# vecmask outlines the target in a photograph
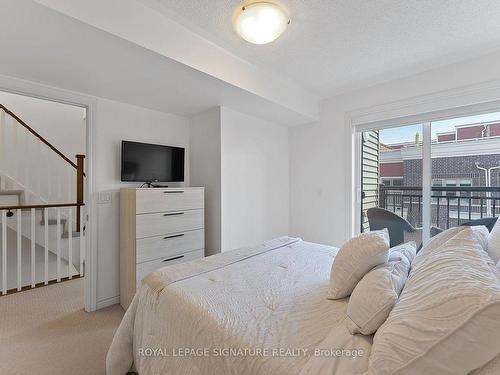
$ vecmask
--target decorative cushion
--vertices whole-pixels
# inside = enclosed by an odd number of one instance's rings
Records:
[[[361,278],[374,267],[387,261],[389,254],[389,235],[387,229],[363,233],[347,242],[341,247],[334,260],[331,271],[330,282],[329,299],[339,299],[349,296]]]
[[[497,263],[500,259],[500,220],[497,220],[490,234],[489,240],[488,242],[487,251],[491,258]]]
[[[347,309],[347,327],[352,334],[359,333],[366,335],[373,334],[384,322],[397,301],[407,279],[411,264],[416,252],[416,244],[411,242],[391,248],[388,263],[383,264],[376,267],[365,275],[357,285],[351,295]]]
[[[500,273],[481,245],[487,233],[486,227],[476,227],[479,229],[465,228],[439,247],[428,253],[417,265],[413,264],[410,274],[398,302],[383,325],[376,332],[369,362],[368,374],[387,375],[433,374],[448,375],[466,374],[488,362],[500,352]]]

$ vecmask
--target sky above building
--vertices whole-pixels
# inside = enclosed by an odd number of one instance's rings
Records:
[[[499,121],[500,123],[500,112],[484,114],[436,121],[431,123],[431,128],[432,140],[437,139],[436,134],[455,130],[455,126],[469,124],[484,122]],[[415,140],[416,133],[420,133],[420,141],[422,138],[422,124],[416,124],[414,125],[410,125],[394,128],[380,130],[379,135],[381,142],[385,144],[391,144],[405,142],[414,142]]]

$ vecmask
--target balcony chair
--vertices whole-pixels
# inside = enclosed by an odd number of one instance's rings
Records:
[[[380,230],[386,228],[388,229],[390,238],[390,246],[392,247],[408,241],[415,241],[419,247],[418,250],[420,249],[422,241],[422,228],[415,228],[405,219],[394,213],[385,209],[375,207],[367,210],[367,215],[370,227],[370,230]],[[469,221],[461,224],[463,226],[477,226],[484,225],[491,232],[498,218],[496,217],[492,217],[488,218],[483,218]],[[434,226],[432,226],[430,235],[433,237],[444,230]]]
[[[482,225],[486,226],[489,232],[492,230],[497,220],[497,217],[491,217],[487,218],[477,219],[460,224],[463,226],[477,226]]]
[[[404,218],[392,212],[382,208],[375,207],[367,210],[367,217],[369,222],[370,230],[379,230],[387,228],[389,233],[391,247],[396,246],[402,243],[410,241],[415,241],[419,250],[422,243],[422,228],[416,228],[412,225]],[[432,226],[431,229],[431,237],[443,231],[442,229]]]

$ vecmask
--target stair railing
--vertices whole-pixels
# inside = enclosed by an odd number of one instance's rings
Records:
[[[84,155],[76,154],[76,163],[72,161],[57,148],[31,127],[16,114],[0,103],[0,174],[7,180],[11,180],[16,187],[26,190],[24,198],[25,203],[31,202],[44,203],[53,203],[68,202],[83,203],[84,181]],[[8,127],[4,114],[8,115],[14,122],[13,126]],[[17,124],[25,130],[25,134],[19,134]],[[79,229],[79,208],[75,220]],[[11,136],[8,140],[7,133],[10,129]],[[70,176],[76,172],[76,180]],[[9,155],[11,163],[5,162]],[[53,159],[50,152],[59,158]],[[32,140],[28,139],[28,135],[32,135]],[[6,181],[0,181],[4,185]],[[45,152],[41,146],[45,147]]]
[[[83,275],[84,269],[84,217],[82,208],[84,204],[84,155],[76,154],[76,163],[72,161],[20,118],[0,103],[0,189],[6,189],[6,183],[24,192],[24,199],[19,198],[16,204],[0,204],[1,233],[1,294],[31,288]],[[9,243],[12,251],[17,250],[17,279],[16,288],[10,288],[14,282],[8,278],[7,270],[12,263],[12,257],[7,257]],[[30,284],[24,284],[28,281],[22,270],[23,249],[30,247],[30,258],[31,271]],[[79,263],[73,269],[73,231],[79,236]],[[57,255],[57,272],[49,272],[49,257],[52,253]],[[35,250],[37,246],[45,247],[42,271]],[[67,273],[60,268],[64,260],[68,265]],[[61,246],[63,234],[67,240],[64,250]],[[17,232],[15,245],[12,236],[11,232]],[[56,213],[56,219],[50,219],[49,213]],[[40,223],[35,222],[40,217]],[[65,258],[62,252],[67,252]]]
[[[64,225],[62,217],[65,209],[67,217],[72,217],[73,209],[79,210],[83,205],[79,203],[61,203],[59,204],[17,205],[7,206],[0,206],[1,236],[1,261],[0,278],[2,295],[38,287],[83,276],[85,271],[84,263],[85,257],[85,230],[83,217],[78,220],[79,226],[73,230],[73,225],[70,219]],[[16,255],[15,269],[10,269],[7,254]],[[36,247],[43,246],[43,260],[37,254]],[[49,218],[49,211],[55,212],[56,218],[53,224]],[[30,268],[28,276],[23,271],[23,264],[28,264]],[[74,232],[78,234],[78,248],[74,247]],[[16,280],[9,280],[9,271],[16,273]],[[67,240],[64,250],[62,245],[64,233]],[[37,231],[37,219],[42,219],[39,230]],[[29,220],[23,219],[23,213],[27,213]],[[49,255],[55,256],[55,260],[49,261]],[[29,256],[22,256],[29,249]],[[14,228],[13,233],[8,234],[10,228]],[[78,215],[83,216],[83,210]],[[9,242],[12,246],[9,252]],[[37,241],[43,243],[38,245]]]

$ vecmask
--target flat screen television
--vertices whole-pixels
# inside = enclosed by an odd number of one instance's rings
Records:
[[[180,147],[176,147],[127,141],[122,141],[122,148],[121,181],[148,182],[184,182],[184,171],[185,149]]]

